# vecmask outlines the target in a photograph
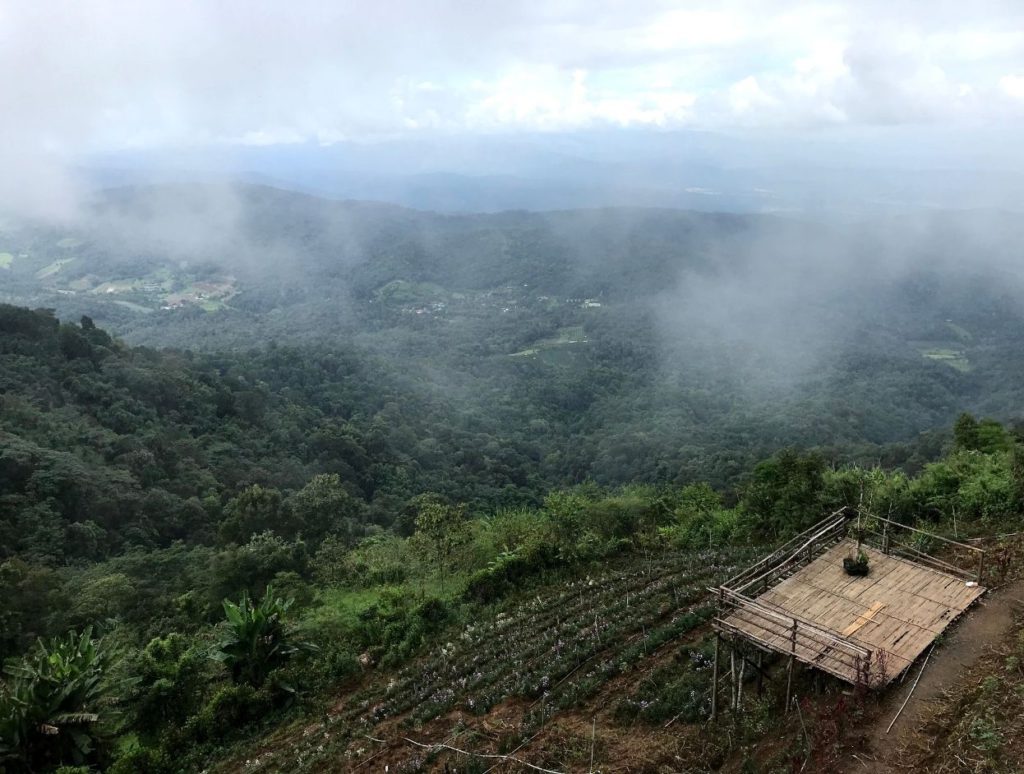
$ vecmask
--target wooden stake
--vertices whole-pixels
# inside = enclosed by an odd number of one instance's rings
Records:
[[[590,774],[593,774],[594,768],[594,755],[595,751],[596,729],[596,715],[592,720],[592,732],[590,756],[590,766],[589,770]]]
[[[889,733],[906,706],[915,690],[917,685],[934,649],[934,643],[927,656],[912,687],[903,703],[886,730],[886,734]]]
[[[496,759],[502,761],[512,762],[530,769],[548,774],[565,774],[562,772],[540,767],[509,755],[476,753],[458,748],[442,743],[426,744],[418,742],[407,737],[402,737],[405,741],[417,747],[433,750],[444,749],[463,755],[486,759]]]

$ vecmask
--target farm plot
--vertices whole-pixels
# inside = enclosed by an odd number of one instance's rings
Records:
[[[556,336],[538,340],[529,348],[510,354],[509,357],[531,357],[539,354],[554,353],[569,345],[585,344],[589,342],[582,325],[564,327],[559,329]]]
[[[63,267],[73,262],[76,258],[72,258],[60,259],[53,262],[36,272],[36,278],[42,280],[51,278],[60,273]]]
[[[964,351],[960,349],[942,348],[930,348],[922,351],[922,356],[927,359],[947,365],[961,372],[969,372],[971,369],[970,361]]]
[[[345,698],[322,722],[304,730],[302,736],[249,762],[247,770],[349,770],[361,764],[366,737],[388,736],[386,728],[413,728],[454,714],[464,717],[482,716],[511,699],[524,705],[523,723],[535,728],[559,712],[572,708],[595,694],[610,680],[630,670],[662,644],[695,629],[709,618],[712,610],[705,590],[742,564],[745,557],[733,552],[665,553],[647,561],[634,556],[629,564],[618,563],[595,574],[542,589],[450,634],[450,639],[426,656]]]

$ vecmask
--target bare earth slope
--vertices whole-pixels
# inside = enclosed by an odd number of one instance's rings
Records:
[[[912,689],[921,667],[914,664],[903,682],[886,697],[853,743],[861,749],[850,753],[841,772],[889,772],[909,766],[918,771],[936,770],[921,758],[920,751],[933,752],[942,746],[943,739],[933,738],[936,731],[933,720],[949,701],[978,679],[977,672],[985,658],[994,655],[1014,632],[1015,615],[1024,610],[1024,581],[1017,581],[991,592],[982,599],[933,651],[910,699],[890,731],[887,730]]]

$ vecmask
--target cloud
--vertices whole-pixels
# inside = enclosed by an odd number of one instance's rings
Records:
[[[293,0],[286,4],[264,0],[141,0],[132,4],[108,0],[39,0],[0,5],[0,100],[6,116],[0,130],[0,164],[18,176],[0,186],[0,202],[57,208],[72,200],[68,160],[95,151],[377,138],[417,132],[460,133],[635,126],[667,128],[754,129],[913,125],[1018,125],[1024,121],[1021,80],[1024,69],[1024,4],[991,0],[905,4],[871,0],[819,2],[735,0],[679,4],[661,0],[555,0],[549,3],[443,0]]]
[[[1024,75],[1007,75],[1000,79],[999,84],[1005,94],[1014,99],[1024,100]]]

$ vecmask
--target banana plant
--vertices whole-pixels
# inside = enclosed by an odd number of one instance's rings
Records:
[[[112,654],[88,627],[80,633],[73,632],[46,642],[39,640],[34,650],[20,659],[9,659],[4,668],[4,678],[0,685],[0,762],[14,772],[20,767],[30,770],[68,762],[78,765],[86,763],[109,722],[114,718],[115,688],[107,678]]]
[[[262,686],[271,672],[282,666],[297,652],[314,650],[314,646],[297,638],[297,628],[286,621],[286,616],[294,601],[277,598],[269,585],[263,597],[257,604],[244,591],[238,604],[225,598],[223,604],[226,620],[223,628],[225,635],[212,655],[227,666],[235,683],[245,682],[255,687]]]

